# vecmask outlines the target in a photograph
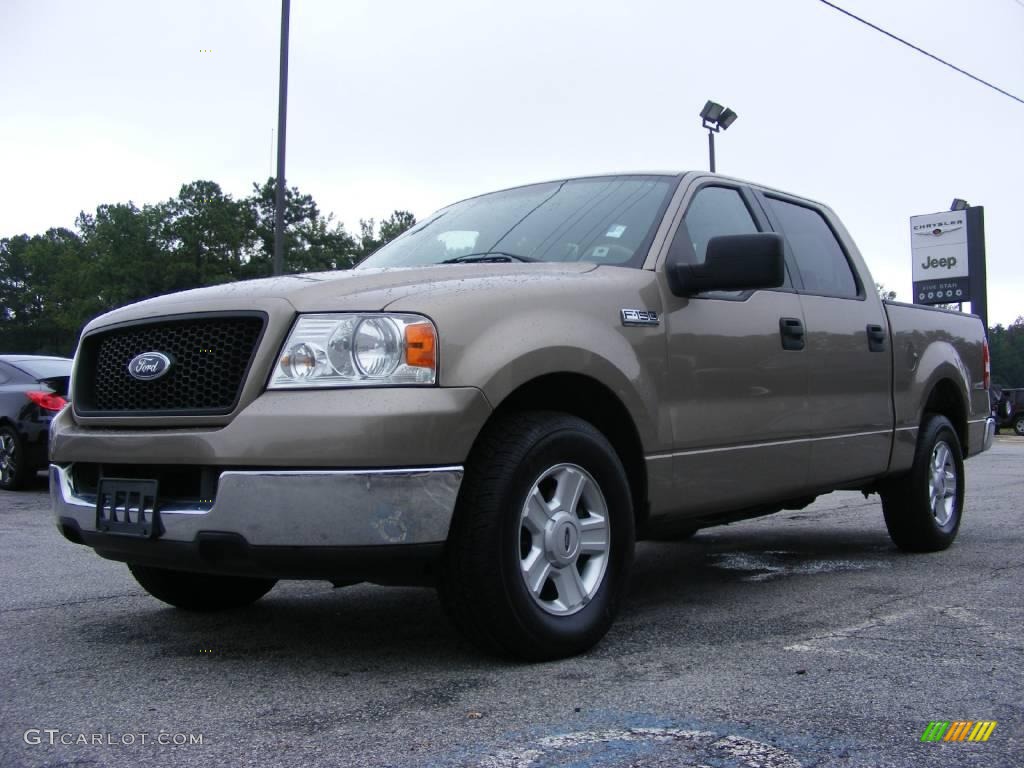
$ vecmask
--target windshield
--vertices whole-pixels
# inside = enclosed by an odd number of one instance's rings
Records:
[[[442,209],[363,261],[359,268],[418,266],[462,261],[513,262],[529,261],[562,262],[586,261],[601,264],[640,266],[677,179],[669,176],[622,176],[575,179],[527,186],[475,197]]]

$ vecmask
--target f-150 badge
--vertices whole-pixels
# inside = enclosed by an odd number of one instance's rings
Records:
[[[632,309],[621,309],[621,318],[623,326],[655,326],[659,325],[659,317],[655,311]]]

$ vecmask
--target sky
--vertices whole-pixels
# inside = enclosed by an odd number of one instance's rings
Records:
[[[420,218],[453,200],[517,184],[595,172],[706,169],[708,143],[697,113],[709,98],[733,108],[740,117],[716,142],[718,171],[825,202],[835,209],[857,242],[876,280],[911,301],[910,216],[947,210],[954,196],[985,207],[991,324],[1008,324],[1024,313],[1024,184],[1024,105],[967,78],[814,0],[515,0],[293,0],[291,18],[286,178],[354,232],[360,220],[407,208]],[[276,0],[91,0],[0,0],[0,179],[0,237],[72,225],[79,212],[114,202],[154,203],[174,197],[183,183],[208,178],[238,197],[274,173],[281,3]],[[1024,90],[1024,0],[835,0],[843,7],[1023,99]]]

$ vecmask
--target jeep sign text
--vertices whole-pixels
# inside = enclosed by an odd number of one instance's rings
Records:
[[[927,259],[920,264],[921,268],[926,270],[929,269],[940,268],[953,269],[957,263],[957,257],[949,257],[947,258],[935,258]]]

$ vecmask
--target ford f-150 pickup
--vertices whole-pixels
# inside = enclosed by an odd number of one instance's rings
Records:
[[[803,506],[836,488],[878,493],[890,537],[902,551],[937,551],[953,543],[964,512],[964,458],[988,449],[994,430],[988,400],[988,349],[981,321],[975,316],[881,301],[858,249],[831,208],[804,198],[723,176],[692,172],[571,178],[478,196],[441,209],[350,270],[242,282],[158,297],[102,315],[84,329],[75,358],[71,403],[51,425],[51,492],[57,525],[65,537],[126,565],[151,596],[184,609],[213,610],[249,605],[282,579],[436,585],[453,623],[483,648],[535,661],[582,652],[606,634],[624,594],[636,539],[684,537],[701,528]]]

